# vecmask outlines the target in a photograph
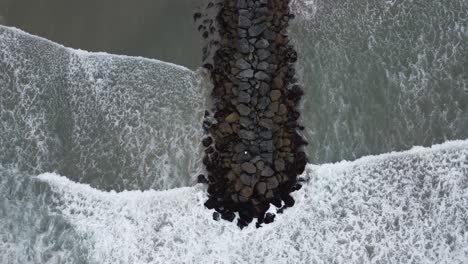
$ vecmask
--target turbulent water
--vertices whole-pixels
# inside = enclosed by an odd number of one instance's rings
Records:
[[[302,110],[312,163],[305,174],[311,181],[295,194],[296,206],[279,216],[273,224],[257,230],[253,226],[241,231],[232,223],[211,221],[211,212],[204,209],[205,191],[202,186],[191,187],[195,175],[202,171],[200,159],[201,123],[209,90],[201,72],[193,72],[183,67],[155,60],[73,50],[13,28],[0,26],[0,263],[251,263],[255,262],[300,263],[468,263],[468,102],[468,1],[388,1],[378,0],[316,1],[296,0],[291,4],[297,15],[290,31],[300,56],[298,70],[306,89]],[[460,139],[430,148],[418,148],[404,152],[362,157],[366,155],[405,150],[415,145],[429,145]],[[325,163],[356,158],[354,162]]]
[[[291,31],[299,54],[301,75],[306,86],[306,101],[304,105],[304,119],[308,129],[307,136],[311,144],[309,150],[314,162],[327,162],[345,159],[354,159],[360,156],[410,148],[414,145],[429,145],[451,139],[468,138],[468,1],[464,0],[339,0],[295,0],[294,9],[300,16],[295,21]]]

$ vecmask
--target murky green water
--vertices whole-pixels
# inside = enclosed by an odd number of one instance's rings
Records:
[[[194,69],[200,65],[201,57],[201,38],[192,22],[192,13],[198,5],[198,1],[184,0],[140,0],[136,1],[122,0],[85,0],[73,1],[51,0],[30,1],[18,0],[0,0],[0,24],[18,27],[32,34],[38,35],[69,47],[82,49],[90,51],[104,51],[110,53],[153,58],[178,64]]]

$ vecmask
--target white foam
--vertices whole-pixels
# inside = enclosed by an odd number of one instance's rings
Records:
[[[56,174],[42,174],[37,178],[48,183],[56,194],[55,206],[64,215],[84,238],[83,243],[90,248],[90,261],[99,263],[293,263],[466,263],[468,259],[468,183],[468,140],[450,142],[428,148],[417,147],[408,151],[361,158],[352,162],[343,161],[335,164],[309,165],[306,172],[311,178],[310,183],[294,195],[296,205],[277,217],[275,222],[257,230],[252,225],[241,231],[232,223],[211,221],[211,212],[202,207],[206,197],[204,188],[200,185],[166,191],[149,191],[103,192],[82,184],[78,184]]]
[[[184,67],[152,59],[70,49],[42,38],[34,36],[14,28],[0,26],[0,114],[0,164],[6,166],[13,165],[27,172],[36,174],[46,171],[58,171],[75,180],[103,189],[164,189],[190,185],[193,179],[181,177],[194,174],[201,170],[200,145],[202,134],[201,128],[207,90],[201,88],[201,76]]]

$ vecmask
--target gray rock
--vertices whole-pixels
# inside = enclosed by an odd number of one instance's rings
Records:
[[[254,140],[255,138],[255,134],[254,132],[249,130],[241,129],[239,132],[239,134],[240,138],[248,140]]]
[[[251,186],[252,184],[252,176],[244,173],[243,172],[240,176],[240,180],[244,185]]]
[[[258,36],[264,32],[267,28],[266,24],[262,23],[260,24],[259,24],[252,26],[248,29],[249,36],[254,37]]]
[[[262,119],[259,121],[259,125],[266,128],[267,129],[271,129],[273,128],[273,124],[274,124],[272,119]]]
[[[238,159],[237,161],[241,163],[244,162],[251,160],[252,157],[248,151],[243,151],[238,154]],[[240,167],[239,165],[239,170],[241,170]]]
[[[267,17],[263,15],[263,16],[258,17],[252,20],[252,24],[258,24],[262,22],[266,21],[266,19]]]
[[[261,153],[260,155],[264,161],[271,163],[273,163],[273,153]]]
[[[246,29],[238,28],[238,37],[241,38],[247,38],[248,36],[248,31]],[[249,49],[250,51],[250,46]],[[245,53],[247,53],[246,51]]]
[[[249,103],[251,98],[249,94],[247,92],[243,91],[239,92],[238,98],[238,102],[243,103]]]
[[[265,60],[271,56],[271,54],[268,50],[264,49],[258,49],[256,53],[259,60],[261,61]]]
[[[268,81],[270,80],[270,76],[264,72],[262,71],[257,71],[259,72],[255,73],[255,79],[263,81]],[[241,73],[242,75],[242,72]]]
[[[239,43],[239,51],[242,53],[248,53],[250,52],[250,48],[248,40],[244,38],[242,38],[241,40],[240,38],[238,45]]]
[[[277,177],[272,177],[267,180],[267,188],[270,190],[277,188],[279,185],[279,183],[277,179],[275,178]]]
[[[241,117],[239,121],[240,125],[245,128],[249,128],[253,123],[251,119],[250,121],[250,118],[246,117]]]
[[[274,148],[274,145],[272,140],[266,140],[268,141],[264,141],[260,143],[260,150],[263,152],[273,152]]]
[[[241,79],[242,78],[246,79],[254,77],[254,71],[252,69],[249,69],[241,71],[238,75]]]
[[[248,5],[246,0],[238,0],[237,3],[237,8],[241,9],[245,9],[249,6]]]
[[[239,16],[239,27],[247,29],[252,25],[252,23],[249,19],[248,17],[243,16]]]
[[[270,93],[270,99],[273,101],[278,101],[280,99],[281,95],[281,91],[279,90],[272,90]]]
[[[270,103],[270,99],[267,97],[262,97],[258,100],[257,109],[261,110],[265,110],[269,105]]]
[[[231,127],[227,122],[223,122],[221,123],[220,123],[218,127],[221,132],[227,134],[231,134],[233,132]]]
[[[236,179],[236,175],[235,174],[232,170],[228,172],[227,176],[228,180],[233,181]]]
[[[265,182],[260,182],[256,185],[256,189],[258,193],[262,195],[265,194],[266,190],[267,190],[267,186]]]
[[[264,31],[264,34],[263,34],[266,39],[271,41],[275,40],[276,36],[276,33],[268,29]]]
[[[250,83],[246,82],[240,82],[239,85],[239,90],[247,90],[251,88],[252,87]]]
[[[234,150],[236,153],[240,153],[246,150],[247,150],[247,148],[244,144],[240,143],[239,143],[234,146]]]
[[[230,114],[225,118],[225,122],[226,121],[229,123],[233,123],[238,121],[239,119],[239,115],[235,112],[234,112]]]
[[[272,102],[274,103],[270,104],[269,110],[275,113],[277,112],[279,107],[279,103],[277,102]]]
[[[249,149],[250,153],[253,153],[251,154],[256,155],[260,153],[260,150],[258,146],[253,144],[249,146]]]
[[[242,189],[240,193],[240,196],[242,196],[238,198],[244,197],[247,198],[251,197],[253,193],[253,189],[250,187],[247,186],[243,188]]]
[[[271,139],[272,137],[272,132],[268,130],[260,132],[260,136],[264,139]]]
[[[265,167],[265,163],[262,161],[258,161],[256,164],[257,169],[261,171]]]
[[[238,61],[237,59],[235,66],[241,70],[250,69],[251,67],[251,66],[247,61],[243,59],[239,59]]]
[[[261,38],[263,39],[258,40],[255,45],[256,48],[263,49],[267,48],[270,44],[269,44],[268,40]]]
[[[287,109],[286,105],[282,104],[280,104],[278,109],[278,113],[279,115],[283,115],[287,114]]]
[[[256,13],[261,14],[269,14],[270,12],[268,8],[266,7],[259,7],[261,8],[257,8],[255,9]]]
[[[239,16],[244,16],[250,18],[251,18],[251,14],[252,15],[250,11],[249,10],[244,8],[239,8],[241,9],[238,9]]]
[[[257,64],[256,69],[258,70],[265,71],[269,68],[269,64],[268,63],[263,61],[264,62],[259,62],[261,63]]]
[[[276,171],[284,171],[285,169],[285,163],[283,159],[279,159],[275,160],[274,164]]]
[[[262,170],[260,175],[264,177],[271,177],[274,173],[274,171],[268,166],[264,166],[266,167]]]
[[[256,168],[255,165],[249,162],[245,162],[241,164],[241,169],[246,172],[250,174],[254,174],[256,172]]]
[[[250,160],[250,163],[256,163],[256,162],[261,160],[261,157],[260,156],[256,156]]]
[[[243,116],[247,116],[250,113],[251,109],[247,106],[243,104],[238,104],[240,105],[237,105],[236,109],[238,110],[239,114]]]
[[[260,85],[259,89],[259,93],[261,96],[265,96],[270,90],[270,88],[268,84],[264,82],[263,81]]]

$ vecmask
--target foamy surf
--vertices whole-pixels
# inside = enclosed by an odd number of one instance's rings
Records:
[[[468,259],[468,229],[468,211],[465,207],[468,202],[468,140],[449,142],[429,148],[416,147],[408,151],[365,157],[352,162],[308,166],[306,176],[310,177],[310,182],[293,195],[297,202],[294,207],[279,215],[273,224],[257,229],[251,226],[241,231],[233,223],[212,221],[210,212],[204,208],[205,190],[201,185],[164,191],[146,191],[104,192],[83,184],[76,183],[56,174],[41,174],[38,179],[48,183],[56,195],[54,205],[84,239],[83,243],[90,249],[89,260],[94,263],[246,263],[261,262],[288,263],[361,263],[371,262],[398,263],[465,263]]]

